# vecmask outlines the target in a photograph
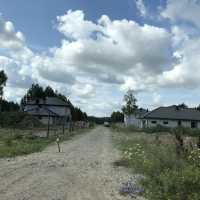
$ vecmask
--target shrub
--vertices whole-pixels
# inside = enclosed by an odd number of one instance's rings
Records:
[[[26,113],[22,112],[4,112],[0,113],[0,126],[3,127],[23,128],[31,127],[41,127],[43,126],[41,122],[37,119],[35,117],[31,116]]]
[[[172,129],[171,128],[159,125],[156,126],[151,128],[144,128],[143,131],[147,133],[154,133],[167,132],[171,132]]]
[[[10,145],[11,147],[13,143],[12,138],[6,138],[4,142],[5,142],[5,145],[10,147]]]

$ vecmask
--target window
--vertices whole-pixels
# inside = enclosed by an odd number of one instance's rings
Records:
[[[158,122],[156,121],[151,121],[152,124],[156,124]]]
[[[178,126],[182,126],[182,123],[180,119],[178,122]]]
[[[197,122],[193,121],[191,123],[191,128],[197,128]]]
[[[163,123],[164,125],[168,125],[169,124],[168,121],[164,121]]]

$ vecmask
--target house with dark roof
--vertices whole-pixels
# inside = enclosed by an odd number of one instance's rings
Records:
[[[160,107],[152,111],[147,113],[142,117],[140,119],[143,125],[143,127],[154,127],[158,125],[159,125],[171,128],[179,127],[180,126],[190,128],[200,128],[200,111],[196,110],[198,109],[190,108],[185,108],[178,106],[177,106],[173,105],[175,106],[164,107]]]
[[[71,112],[70,105],[62,100],[56,97],[47,97],[44,99],[38,99],[30,101],[26,101],[28,102],[24,105],[24,112],[26,112],[31,115],[36,117],[37,118],[44,124],[54,124],[56,125],[65,124],[71,121]]]
[[[141,109],[136,109],[136,110],[133,114],[129,115],[124,114],[126,115],[124,115],[124,120],[125,126],[134,126],[138,128],[142,128],[143,127],[143,123],[141,119],[142,119],[144,115],[148,113],[148,110],[147,110],[140,108]]]

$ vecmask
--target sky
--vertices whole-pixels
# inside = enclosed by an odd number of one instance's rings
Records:
[[[97,0],[28,0],[0,0],[0,70],[4,70],[8,76],[8,81],[3,93],[6,99],[19,102],[32,83],[38,83],[44,87],[49,85],[65,95],[77,106],[90,115],[101,116],[109,116],[113,110],[121,110],[124,95],[128,89],[134,90],[138,102],[138,106],[150,109],[184,102],[190,106],[196,106],[200,104],[200,51],[200,0],[194,0]]]

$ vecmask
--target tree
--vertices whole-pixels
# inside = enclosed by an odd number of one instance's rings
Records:
[[[0,99],[2,99],[3,95],[3,88],[6,84],[7,78],[7,76],[3,70],[1,71],[0,72]]]
[[[44,91],[45,97],[56,97],[56,94],[53,89],[49,86],[47,86]]]
[[[45,98],[45,94],[43,88],[44,87],[42,87],[38,84],[32,84],[31,88],[28,90],[27,94],[27,98],[31,98],[29,99],[34,100],[41,98],[45,99],[43,98]]]
[[[5,100],[2,100],[1,103],[2,108],[1,109],[2,112],[15,112],[20,110],[20,107],[18,103],[15,103],[11,101],[10,102]]]
[[[184,109],[187,109],[189,107],[184,103],[180,104],[179,103],[178,108]]]
[[[136,104],[137,100],[134,95],[134,91],[132,90],[128,90],[124,97],[125,104],[126,105],[122,107],[122,110],[124,114],[129,115],[133,114],[136,110],[138,107]]]
[[[117,112],[113,112],[111,115],[111,121],[114,122],[123,122],[124,120],[124,114],[122,112],[118,111]]]

